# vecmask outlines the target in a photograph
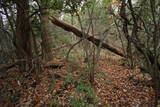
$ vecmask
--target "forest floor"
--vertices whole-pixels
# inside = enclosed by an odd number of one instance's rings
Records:
[[[58,59],[45,65],[49,66],[45,68],[43,72],[37,72],[26,76],[26,73],[19,72],[16,68],[13,68],[4,73],[0,73],[0,107],[10,107],[14,106],[19,107],[46,107],[50,106],[55,107],[71,107],[69,106],[78,107],[136,107],[152,107],[154,92],[151,86],[151,82],[149,76],[144,76],[140,73],[133,77],[137,71],[136,69],[131,70],[126,67],[111,61],[104,59],[100,59],[95,75],[95,84],[93,88],[89,85],[88,72],[84,70],[85,63],[81,64],[75,63],[68,63],[61,59]],[[63,68],[54,68],[50,66],[56,64],[63,65]]]

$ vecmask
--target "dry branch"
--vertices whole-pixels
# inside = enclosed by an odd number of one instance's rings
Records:
[[[99,46],[100,42],[101,42],[100,39],[95,38],[89,34],[88,34],[84,32],[83,32],[77,28],[60,20],[52,16],[53,17],[49,17],[49,18],[53,24],[59,27],[60,27],[65,30],[69,32],[71,32],[75,34],[77,36],[81,38],[86,37],[84,38],[91,42],[97,46]],[[103,42],[101,48],[107,49],[113,53],[123,57],[125,57],[125,54],[120,50],[108,44],[104,43]]]

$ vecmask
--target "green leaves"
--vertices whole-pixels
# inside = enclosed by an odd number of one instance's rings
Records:
[[[105,7],[109,6],[112,1],[113,0],[103,0],[102,2],[102,6]]]
[[[67,13],[72,13],[72,14],[78,11],[79,11],[79,10],[83,4],[84,2],[84,0],[66,0],[64,6],[65,4],[64,12]]]
[[[90,91],[91,89],[91,85],[90,84],[86,84],[86,85],[80,82],[78,86],[76,88],[77,92],[82,92],[86,93]]]
[[[63,8],[64,0],[50,0],[50,7],[55,10],[62,10]]]
[[[41,4],[42,2],[42,8],[44,5],[45,9],[47,7],[49,9],[60,10],[60,12],[63,8],[64,0],[42,0]]]

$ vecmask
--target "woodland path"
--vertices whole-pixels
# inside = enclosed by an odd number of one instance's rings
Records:
[[[16,68],[10,69],[5,75],[1,75],[0,80],[0,102],[2,102],[0,105],[4,107],[9,106],[13,106],[38,107],[54,103],[51,99],[56,98],[60,105],[67,105],[69,104],[68,100],[69,96],[76,96],[80,95],[75,92],[75,84],[70,84],[66,86],[64,84],[67,76],[69,71],[73,70],[74,71],[69,73],[74,79],[77,79],[79,74],[83,76],[79,77],[84,77],[82,73],[80,73],[81,66],[77,65],[79,67],[72,68],[74,67],[62,60],[57,60],[56,63],[64,64],[64,68],[58,69],[46,68],[44,72],[32,74],[29,78],[23,76],[26,75],[17,71]],[[132,79],[131,77],[135,74],[136,70],[131,70],[124,66],[122,66],[111,61],[107,61],[106,59],[100,59],[99,64],[95,77],[95,85],[94,90],[96,93],[96,97],[100,99],[99,105],[104,106],[104,105],[108,106],[110,105],[118,107],[150,107],[153,99],[153,90],[150,86],[150,78],[143,78],[142,74],[135,75]],[[48,63],[49,66],[55,64],[55,61]],[[58,95],[59,93],[63,93],[62,95]]]

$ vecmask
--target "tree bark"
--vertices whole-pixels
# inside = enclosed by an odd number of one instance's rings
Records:
[[[42,50],[43,56],[46,61],[48,61],[52,60],[53,56],[52,51],[51,42],[52,42],[50,37],[50,33],[48,29],[49,29],[49,23],[50,19],[49,21],[48,16],[49,12],[48,9],[43,6],[41,6],[45,8],[41,8],[41,17],[40,15],[41,19],[41,30],[42,28],[41,32],[42,31],[41,35],[42,41]]]
[[[23,71],[28,71],[31,67],[32,51],[31,47],[30,32],[30,22],[28,16],[29,18],[29,0],[17,0],[16,3],[17,7],[17,11],[16,26],[16,53],[19,60],[23,60],[20,64],[20,70]]]
[[[100,39],[95,38],[90,35],[90,34],[83,32],[77,28],[71,25],[61,21],[58,19],[52,16],[53,17],[49,17],[49,18],[53,24],[58,25],[56,26],[60,27],[65,30],[73,33],[77,36],[81,38],[86,37],[84,38],[91,42],[97,46],[99,46],[100,42],[101,42]],[[107,49],[113,53],[122,57],[123,57],[127,56],[120,50],[114,47],[109,45],[110,44],[103,43],[102,44],[101,48]]]

